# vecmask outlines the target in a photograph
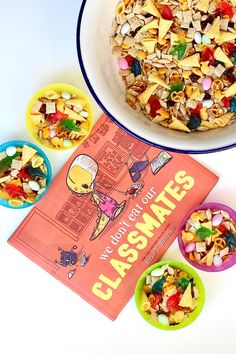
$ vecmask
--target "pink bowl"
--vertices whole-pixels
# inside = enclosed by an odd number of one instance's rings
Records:
[[[182,239],[182,232],[185,228],[186,223],[192,213],[199,210],[216,209],[223,210],[227,212],[231,217],[236,224],[236,211],[229,207],[225,205],[218,203],[204,203],[206,204],[199,205],[197,206],[188,213],[183,219],[180,224],[179,230],[178,233],[178,242],[180,250],[185,259],[193,266],[203,271],[213,272],[217,272],[225,270],[235,265],[236,261],[236,252],[225,261],[221,266],[217,267],[216,268],[213,264],[212,266],[202,265],[196,262],[194,262],[189,259],[187,254],[185,250],[185,245]]]

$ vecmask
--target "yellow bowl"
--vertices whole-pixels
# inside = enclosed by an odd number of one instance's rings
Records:
[[[88,136],[92,128],[94,120],[94,115],[93,110],[88,98],[81,90],[76,87],[66,84],[61,83],[52,84],[48,85],[41,89],[35,94],[34,94],[29,103],[27,107],[26,114],[26,125],[29,132],[32,137],[36,142],[45,147],[52,150],[67,150],[75,147],[80,145]],[[78,142],[69,147],[54,147],[49,144],[44,142],[40,140],[37,133],[39,131],[35,127],[31,118],[30,113],[33,105],[37,99],[45,95],[46,91],[47,92],[51,90],[53,90],[59,93],[66,91],[73,95],[75,95],[80,98],[81,98],[86,102],[85,107],[89,114],[87,121],[81,123],[81,128],[85,128],[88,132],[87,135],[83,136]]]

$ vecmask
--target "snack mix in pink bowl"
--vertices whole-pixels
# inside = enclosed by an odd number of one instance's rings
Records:
[[[218,203],[207,203],[195,207],[192,211],[188,213],[182,221],[180,225],[178,237],[179,246],[182,253],[186,260],[198,269],[206,271],[215,272],[224,270],[232,266],[236,263],[236,212],[229,207]]]

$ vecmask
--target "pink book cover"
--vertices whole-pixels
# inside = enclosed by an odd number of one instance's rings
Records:
[[[79,295],[111,319],[114,320],[133,294],[138,277],[146,268],[160,259],[176,237],[179,223],[188,210],[201,203],[217,182],[219,178],[188,156],[165,151],[152,147],[138,140],[121,129],[104,114],[97,123],[89,137],[74,153],[54,179],[46,196],[32,210],[10,238],[8,242],[26,256]]]

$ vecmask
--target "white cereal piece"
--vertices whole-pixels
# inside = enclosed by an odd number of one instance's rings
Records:
[[[196,245],[196,252],[200,253],[202,252],[206,252],[206,243],[204,242],[197,242]]]
[[[236,231],[235,224],[231,222],[230,223],[230,230],[234,233],[236,233]]]
[[[6,157],[7,156],[5,152],[5,151],[1,152],[0,153],[0,161]]]
[[[220,29],[224,31],[227,31],[228,29],[229,20],[228,19],[224,19],[224,17],[221,21],[220,25]]]
[[[21,170],[22,166],[22,161],[15,159],[13,159],[12,162],[11,167],[12,169]]]
[[[147,275],[146,278],[146,283],[147,285],[151,284],[152,278],[152,276],[151,275]]]
[[[11,176],[9,175],[7,176],[1,177],[0,180],[0,184],[5,182],[11,178]]]
[[[33,193],[32,189],[29,187],[28,183],[24,183],[26,182],[22,183],[23,191],[24,189],[25,193],[29,194]]]
[[[230,215],[225,211],[223,210],[220,211],[222,215],[225,219],[230,219]]]
[[[212,216],[211,211],[212,210],[208,209],[206,211],[206,216],[208,220],[208,221],[212,220]]]
[[[89,117],[89,113],[85,111],[81,111],[80,114],[82,117],[87,118]]]
[[[223,74],[225,70],[225,67],[222,65],[220,64],[219,63],[215,69],[215,74],[217,77],[221,77]]]
[[[182,15],[183,13],[183,21],[187,23],[188,23],[192,22],[193,18],[192,20],[192,13],[189,9],[188,11],[183,11]]]
[[[202,30],[201,25],[201,24],[200,20],[197,20],[192,22],[193,26],[197,31],[201,31]]]
[[[13,177],[17,177],[18,173],[19,175],[19,170],[15,169],[16,170],[11,171],[11,176]]]
[[[56,103],[54,102],[47,102],[46,105],[46,114],[52,114],[56,112]]]
[[[229,248],[227,247],[223,249],[220,251],[220,256],[221,258],[225,256],[229,253]]]
[[[193,40],[195,33],[195,29],[193,28],[189,28],[186,35],[188,38],[192,38]]]
[[[31,109],[31,113],[38,113],[40,110],[43,104],[44,103],[38,100],[36,100],[33,105]]]

